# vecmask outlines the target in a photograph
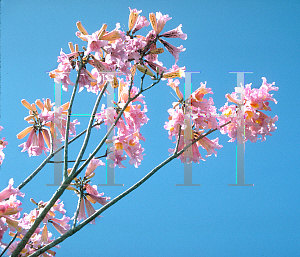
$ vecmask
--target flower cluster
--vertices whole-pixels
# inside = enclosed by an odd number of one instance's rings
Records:
[[[101,28],[90,35],[79,20],[76,25],[78,29],[76,36],[88,44],[83,48],[85,52],[80,52],[77,44],[69,43],[70,53],[66,54],[62,50],[58,59],[59,66],[50,73],[50,77],[54,78],[55,82],[63,84],[63,89],[67,91],[69,85],[75,85],[70,80],[69,75],[72,69],[79,71],[80,63],[84,63],[80,70],[78,84],[79,92],[86,88],[88,92],[92,92],[98,94],[103,88],[105,84],[109,81],[113,88],[118,88],[119,95],[115,107],[103,106],[101,111],[97,116],[97,121],[100,122],[104,120],[106,125],[111,125],[128,99],[128,91],[130,86],[130,91],[131,97],[135,96],[139,91],[136,87],[132,87],[135,75],[137,70],[146,75],[148,75],[154,80],[175,78],[184,76],[185,67],[180,67],[176,65],[179,58],[179,53],[185,50],[182,45],[179,47],[175,47],[164,39],[175,38],[186,39],[187,35],[183,33],[181,24],[176,28],[166,32],[162,32],[167,21],[171,19],[168,15],[164,15],[159,12],[149,14],[149,22],[145,16],[140,15],[141,11],[129,8],[130,11],[128,25],[128,31],[125,32],[120,30],[120,24],[117,23],[115,29],[109,31],[106,23]],[[116,125],[118,129],[117,134],[113,139],[113,145],[107,158],[114,160],[114,166],[125,167],[121,162],[129,156],[129,163],[137,167],[141,164],[144,149],[141,147],[140,140],[145,140],[141,134],[140,129],[143,124],[147,123],[148,119],[146,115],[147,109],[146,105],[142,108],[141,104],[135,104],[130,102],[122,116]],[[164,48],[168,50],[175,58],[175,64],[168,70],[157,57],[164,52]],[[137,35],[137,32],[151,24],[152,30],[145,36]],[[139,101],[144,104],[141,96],[134,100]],[[125,75],[125,80],[116,75]],[[90,71],[87,67],[88,64],[93,67]],[[157,47],[157,43],[161,43],[163,47]]]
[[[121,169],[126,167],[121,162],[127,158],[124,152],[130,157],[129,164],[133,165],[137,168],[143,159],[143,154],[144,148],[141,147],[140,140],[146,141],[140,132],[141,127],[149,121],[148,117],[146,116],[147,108],[143,99],[144,95],[139,95],[136,99],[129,103],[120,119],[116,124],[117,130],[116,136],[114,136],[112,142],[108,141],[106,143],[114,143],[109,149],[111,153],[107,157],[114,161],[114,166],[118,165]],[[115,108],[109,107],[105,109],[104,104],[102,107],[102,111],[96,116],[99,124],[103,120],[107,126],[111,126],[118,115],[119,111],[124,107],[128,99],[128,97],[130,82],[120,79],[118,89],[118,101]],[[130,91],[130,97],[132,98],[136,96],[138,92],[137,88],[133,86]]]
[[[86,51],[80,52],[77,44],[69,43],[71,53],[67,54],[61,50],[58,60],[58,67],[49,74],[57,83],[62,83],[64,91],[68,91],[68,85],[74,85],[69,76],[72,69],[79,70],[79,57],[85,60],[85,64],[90,64],[93,68],[89,71],[85,65],[81,69],[78,83],[80,93],[85,86],[89,92],[98,93],[103,87],[106,82],[116,80],[115,74],[120,73],[129,76],[134,76],[136,69],[154,78],[157,71],[166,73],[162,77],[167,78],[182,77],[184,68],[174,67],[168,70],[164,67],[162,62],[158,61],[158,55],[164,52],[164,48],[157,48],[157,42],[159,42],[175,57],[175,65],[179,58],[179,53],[185,50],[182,45],[177,48],[162,38],[177,38],[186,39],[187,35],[182,32],[181,28],[181,24],[176,28],[167,32],[161,33],[167,21],[172,18],[167,15],[163,15],[159,12],[149,14],[150,23],[145,16],[140,16],[141,11],[129,8],[130,12],[128,25],[129,29],[126,33],[120,30],[120,24],[117,23],[115,29],[111,31],[107,31],[107,24],[103,24],[101,28],[90,35],[80,22],[77,22],[77,27],[79,31],[76,32],[76,36],[86,43],[87,41],[87,46],[82,48]],[[139,30],[151,24],[152,29],[146,36],[136,35]]]
[[[84,220],[88,217],[86,217],[85,208],[89,217],[95,213],[95,210],[91,203],[95,204],[97,202],[103,205],[105,205],[110,198],[111,197],[103,197],[104,193],[98,193],[96,185],[91,186],[89,183],[91,178],[95,176],[95,169],[99,166],[105,166],[105,164],[100,160],[93,158],[88,165],[85,174],[84,178],[79,177],[79,178],[75,177],[74,182],[70,184],[67,188],[68,190],[72,190],[78,195],[79,199],[79,205],[77,217],[75,212],[73,219],[77,218],[77,221]],[[95,224],[95,219],[89,223]],[[72,169],[68,169],[69,175]]]
[[[69,230],[70,226],[68,223],[71,219],[65,215],[66,211],[64,208],[64,204],[58,200],[51,208],[43,220],[41,224],[35,231],[30,238],[25,247],[21,252],[20,256],[28,256],[32,254],[37,250],[42,247],[50,243],[55,239],[52,234],[48,229],[48,225],[52,224],[55,229],[61,234],[65,233]],[[41,213],[48,203],[41,201],[37,204],[32,198],[31,201],[38,206],[28,214],[26,212],[23,216],[18,222],[18,230],[17,239],[22,239],[27,232],[31,227],[37,218],[40,212]],[[10,245],[8,254],[12,253],[15,249],[20,241],[15,241]],[[47,250],[43,256],[55,256],[56,253],[52,250]],[[62,213],[63,217],[59,219],[55,217],[57,212]],[[15,233],[10,233],[11,236],[15,236]],[[55,246],[58,248],[60,246]]]
[[[179,98],[179,102],[173,103],[173,108],[168,110],[169,116],[169,121],[165,123],[164,129],[168,130],[169,139],[175,138],[178,143],[178,151],[182,150],[187,145],[191,143],[195,139],[202,135],[205,129],[213,129],[218,128],[218,123],[216,119],[216,109],[212,98],[206,99],[203,97],[207,94],[213,94],[210,88],[206,88],[206,84],[201,83],[199,88],[194,92],[184,101],[183,95],[179,89],[179,80],[168,79],[168,84],[176,93]],[[194,162],[198,162],[203,159],[199,151],[200,146],[207,151],[206,157],[210,156],[213,152],[216,156],[216,149],[220,149],[222,146],[218,144],[218,138],[211,140],[206,137],[204,137],[190,147],[178,157],[182,160],[180,161],[189,163]],[[176,149],[169,149],[172,154]]]
[[[29,135],[27,141],[18,146],[23,147],[22,152],[27,151],[30,156],[36,156],[41,155],[44,150],[45,155],[53,145],[53,150],[55,150],[57,144],[60,139],[58,139],[58,135],[55,129],[58,129],[61,135],[61,140],[65,139],[66,128],[67,112],[66,110],[69,108],[69,103],[65,103],[65,104],[59,107],[52,110],[54,103],[51,103],[50,99],[43,100],[43,102],[39,99],[35,101],[35,103],[31,104],[24,99],[20,102],[29,110],[29,115],[23,119],[29,122],[32,126],[26,128],[17,135],[17,138],[20,139],[24,138],[28,133]],[[70,122],[70,134],[76,135],[75,125],[80,124],[77,120],[72,121],[74,122]],[[40,114],[36,107],[37,105],[41,111]]]
[[[1,138],[3,139],[0,139],[0,165],[2,164],[5,157],[5,153],[4,155],[3,150],[6,146],[8,144],[7,141],[3,141],[5,140],[5,138]],[[0,132],[3,128],[2,125],[1,127],[0,125]]]
[[[230,105],[226,102],[224,106],[220,110],[223,114],[219,117],[220,125],[224,124],[229,121],[231,121],[230,125],[225,126],[220,130],[222,134],[227,134],[230,138],[229,142],[233,142],[236,138],[240,142],[246,142],[248,139],[252,142],[256,142],[260,135],[262,141],[265,141],[267,135],[273,135],[270,133],[276,130],[275,122],[278,120],[278,116],[272,117],[267,115],[262,111],[272,111],[269,105],[269,101],[277,102],[268,91],[272,90],[277,91],[278,87],[272,86],[276,83],[268,84],[266,78],[262,77],[263,83],[259,89],[255,88],[251,89],[251,84],[244,85],[243,100],[237,99],[237,95],[235,92],[226,95],[228,102],[232,102],[235,103]],[[240,125],[240,121],[243,121],[244,125],[240,131],[239,129]]]

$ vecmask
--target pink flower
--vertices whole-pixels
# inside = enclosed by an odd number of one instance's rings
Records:
[[[94,214],[95,210],[91,204],[92,202],[93,204],[97,202],[103,205],[105,205],[110,198],[108,197],[103,197],[101,196],[105,193],[98,193],[97,188],[98,187],[94,185],[93,187],[87,183],[86,183],[84,187],[85,187],[86,193],[84,193],[84,195],[81,199],[79,210],[77,218],[77,221],[84,220],[87,218],[85,211],[85,207],[86,208],[88,216],[89,217]],[[95,224],[95,220],[89,223]],[[73,219],[75,217],[74,215]]]
[[[160,38],[159,40],[172,55],[174,56],[175,60],[175,65],[179,59],[179,53],[185,51],[186,49],[181,45],[180,47],[176,47],[172,45],[166,41]]]
[[[2,246],[2,241],[4,233],[7,231],[8,227],[5,223],[5,219],[0,218],[0,246]]]
[[[183,100],[183,95],[181,91],[179,90],[179,86],[178,86],[180,83],[178,79],[176,79],[173,83],[173,79],[168,79],[168,81],[167,85],[171,87],[174,90],[176,94],[179,98],[179,100]]]
[[[203,149],[204,149],[208,152],[207,153],[206,157],[210,156],[213,152],[217,157],[217,151],[216,153],[215,149],[220,149],[224,146],[218,144],[218,140],[220,140],[217,138],[213,140],[208,139],[207,137],[204,137],[198,141],[197,144],[197,145],[201,145]]]
[[[126,46],[126,50],[128,57],[128,59],[134,59],[137,63],[139,60],[139,59],[141,56],[139,52],[139,51],[143,49],[147,44],[144,39],[140,37],[141,38],[134,38],[129,40],[127,45]]]
[[[85,173],[85,177],[87,178],[94,173],[94,170],[99,166],[105,166],[105,163],[98,159],[93,158],[89,163]]]
[[[174,107],[168,110],[169,116],[169,121],[165,123],[164,129],[168,130],[169,139],[176,138],[175,144],[179,137],[178,151],[182,150],[187,145],[191,143],[195,139],[202,135],[205,129],[218,128],[218,123],[216,119],[217,116],[216,111],[212,97],[205,99],[204,96],[209,93],[213,93],[210,88],[206,88],[206,84],[200,83],[200,87],[195,91],[188,98],[184,100],[179,88],[179,80],[175,80],[169,79],[167,84],[173,88],[180,99],[177,103],[173,103]],[[187,149],[184,153],[179,156],[182,162],[199,162],[200,160],[204,160],[201,155],[198,148],[200,146],[208,151],[206,157],[209,157],[213,152],[216,156],[216,149],[220,149],[222,146],[218,144],[218,137],[214,140],[209,140],[208,138],[204,137]],[[174,149],[169,149],[169,152],[174,153]],[[192,120],[192,124],[190,124],[190,120]],[[186,138],[192,138],[189,140]]]
[[[184,152],[178,157],[181,161],[183,163],[190,163],[194,162],[195,163],[199,163],[201,159],[202,160],[205,161],[204,157],[203,159],[200,153],[196,143],[195,143]],[[184,137],[184,133],[182,132],[181,136],[180,134],[180,139],[178,147],[178,151],[181,151],[185,146]],[[175,149],[169,149],[170,154],[171,153],[175,153],[174,152]],[[189,141],[188,139],[186,143],[187,144],[191,143],[190,139]]]
[[[146,18],[145,16],[138,16],[135,26],[132,32],[133,35],[136,31],[137,31],[143,28],[144,27],[149,26],[150,24],[150,23]]]
[[[171,69],[170,69],[166,72],[163,74],[163,76],[162,80],[166,79],[170,79],[179,77],[180,78],[185,77],[185,72],[184,74],[185,68],[185,66],[181,68],[175,64],[174,64]]]
[[[188,39],[187,38],[187,34],[184,34],[181,29],[182,25],[181,23],[177,28],[174,29],[164,33],[161,35],[162,37],[171,38],[180,38],[184,40]]]
[[[19,207],[23,204],[16,198],[17,195],[23,197],[24,197],[24,193],[22,193],[17,189],[13,188],[13,184],[14,182],[12,178],[9,181],[9,185],[3,190],[0,193],[0,248],[2,245],[2,239],[4,234],[7,230],[9,227],[11,232],[20,229],[19,224],[18,218],[20,217],[20,211],[23,209]]]
[[[44,150],[44,152],[46,156],[46,151],[49,151],[49,149],[45,147],[44,142],[43,136],[41,132],[38,132],[38,136],[37,136],[35,131],[32,129],[29,136],[27,141],[26,142],[19,145],[19,147],[21,147],[23,148],[21,152],[23,152],[27,151],[30,158],[32,156],[37,156],[41,154]]]
[[[109,125],[113,124],[115,119],[116,119],[117,115],[117,114],[114,108],[113,107],[109,107],[105,109],[105,104],[103,104],[101,108],[101,112],[96,115],[99,124],[103,119],[105,121],[105,125]]]
[[[169,139],[172,139],[172,137],[178,135],[179,131],[179,127],[184,130],[186,126],[185,123],[185,114],[184,114],[182,109],[177,106],[178,107],[172,108],[171,107],[168,111],[169,115],[169,121],[167,122],[165,122],[164,128],[170,132],[168,132],[169,136]]]
[[[79,55],[78,54],[78,53],[65,54],[61,48],[60,56],[58,56],[58,60],[59,64],[57,69],[50,72],[49,74],[50,78],[54,78],[55,83],[62,83],[63,85],[63,90],[68,91],[68,85],[74,85],[74,83],[70,80],[69,76],[72,69],[72,65],[71,60]]]
[[[51,220],[49,220],[55,228],[60,234],[64,234],[70,229],[70,225],[67,223],[70,221],[70,217],[68,217],[64,215],[63,218],[59,219],[55,218],[51,218]]]
[[[128,24],[129,31],[131,31],[135,25],[138,19],[139,14],[143,11],[139,10],[141,11],[137,11],[137,9],[132,9],[129,7],[130,12]]]
[[[91,186],[89,183],[92,177],[95,175],[94,171],[99,165],[104,166],[105,164],[101,161],[97,159],[93,158],[88,165],[87,169],[83,178],[79,177],[80,178],[74,178],[75,183],[71,183],[71,185],[66,189],[72,190],[78,195],[80,203],[78,211],[77,221],[84,220],[92,215],[95,211],[95,210],[91,203],[96,204],[94,203],[98,202],[104,206],[110,198],[108,197],[101,197],[105,194],[103,193],[100,194],[97,190],[97,185]],[[63,224],[62,221],[59,221],[52,219],[54,222],[59,223],[59,225],[55,225],[57,229],[61,229],[60,226],[64,226],[64,222]],[[72,219],[75,219],[76,212],[75,212]],[[95,224],[95,220],[89,223]],[[86,216],[85,208],[86,209],[88,216]],[[67,172],[71,172],[71,167]]]
[[[63,202],[58,199],[54,205],[47,214],[43,220],[41,224],[42,226],[37,227],[35,231],[32,235],[29,241],[26,245],[22,252],[22,256],[27,256],[33,253],[38,249],[48,244],[53,241],[52,237],[52,233],[48,229],[48,223],[51,223],[58,232],[62,234],[66,233],[69,230],[70,226],[68,223],[70,218],[64,215],[61,219],[55,217],[57,211],[63,214],[65,213],[64,206]],[[37,203],[32,199],[29,200],[37,205],[37,208],[31,210],[29,214],[25,213],[20,220],[19,225],[21,229],[17,237],[18,239],[22,239],[28,230],[33,224],[40,213],[45,207],[49,203],[41,201]],[[54,256],[55,252],[52,250],[47,250],[47,253],[43,254],[46,256]],[[13,245],[9,248],[11,252],[15,249],[16,245],[12,244]],[[11,236],[15,236],[12,233]],[[18,241],[13,243],[19,243]],[[56,246],[57,248],[60,246]]]
[[[119,166],[117,167],[121,168],[126,168],[122,163],[122,161],[126,160],[126,155],[123,156],[123,150],[113,150],[113,153],[109,154],[108,157],[110,159],[114,161],[113,167]]]
[[[92,86],[92,82],[96,82],[96,79],[84,68],[82,68],[80,74],[78,86],[79,86],[79,91],[77,92],[81,92],[84,88],[85,87],[90,89],[90,88],[94,86]]]
[[[25,194],[20,192],[19,189],[17,189],[13,188],[14,181],[12,177],[9,181],[9,185],[3,190],[0,193],[0,201],[2,201],[8,198],[12,195],[18,195],[22,197],[24,197]]]
[[[85,204],[88,216],[89,217],[95,213],[96,212],[92,205],[91,206],[90,200],[89,202],[86,198],[85,200]],[[90,223],[95,225],[95,219],[90,222]]]
[[[172,19],[168,14],[166,15],[162,15],[162,13],[160,12],[156,12],[157,26],[156,33],[159,34],[161,32],[165,25],[167,21]]]
[[[98,36],[100,31],[97,31],[91,35],[83,35],[82,36],[80,32],[76,32],[76,35],[79,37],[81,35],[81,37],[85,38],[88,42],[87,50],[83,53],[86,55],[87,55],[92,52],[99,52],[101,48],[102,47],[106,46],[108,43],[108,41],[106,40],[99,40]]]
[[[88,184],[86,184],[85,189],[86,187],[87,197],[88,199],[92,199],[92,200],[101,204],[102,205],[104,205],[108,203],[107,201],[110,200],[110,197],[101,197],[105,194],[104,193],[100,193],[97,191],[97,187],[96,185],[92,186]]]

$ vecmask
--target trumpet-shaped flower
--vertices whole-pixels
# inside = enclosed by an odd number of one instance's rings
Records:
[[[138,17],[133,30],[132,29],[132,34],[133,34],[137,31],[143,28],[144,27],[149,26],[150,24],[150,23],[145,16],[138,16]]]
[[[90,177],[93,173],[94,175],[94,170],[99,166],[105,166],[105,163],[102,161],[98,159],[93,158],[89,163],[86,170],[85,175],[86,178]]]
[[[172,55],[174,56],[175,60],[175,65],[179,59],[179,53],[185,51],[186,49],[181,45],[180,47],[176,47],[172,45],[166,41],[160,38],[159,40]]]
[[[131,31],[135,25],[138,19],[139,15],[142,11],[137,11],[137,9],[132,9],[129,7],[130,12],[128,24],[129,31]]]
[[[184,34],[181,29],[182,25],[181,23],[177,28],[174,29],[164,33],[161,35],[162,37],[171,38],[180,38],[184,40],[188,39],[187,38],[187,34]]]

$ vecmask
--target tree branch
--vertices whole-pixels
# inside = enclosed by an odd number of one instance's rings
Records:
[[[81,55],[80,56],[81,58],[78,71],[76,80],[71,97],[69,106],[68,110],[66,126],[65,140],[64,155],[64,169],[63,167],[64,173],[64,177],[65,179],[68,175],[67,171],[68,167],[68,144],[69,132],[70,122],[70,118],[72,110],[72,108],[76,92],[80,77],[81,70],[83,67],[83,59]]]
[[[145,182],[159,170],[174,159],[178,157],[189,147],[204,137],[210,134],[218,129],[217,127],[216,129],[212,129],[207,132],[191,142],[190,144],[177,153],[174,152],[174,154],[161,163],[153,169],[145,176],[139,181],[109,202],[101,208],[96,211],[96,212],[81,223],[75,227],[71,229],[63,235],[58,238],[47,245],[38,250],[33,254],[28,257],[35,257],[53,247],[63,241],[67,238],[71,236],[80,230],[90,222],[100,215],[104,211],[112,206],[127,195],[136,189]],[[220,126],[220,128],[224,127],[230,123],[230,121]]]

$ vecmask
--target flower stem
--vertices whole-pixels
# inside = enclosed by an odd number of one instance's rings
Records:
[[[16,238],[18,234],[17,232],[13,238],[12,238],[10,242],[1,253],[0,256],[1,257],[2,257],[4,253],[5,253]]]
[[[76,226],[77,222],[77,218],[79,214],[80,206],[83,199],[83,190],[81,186],[80,191],[80,193],[78,201],[77,209],[74,216],[74,219],[72,228],[74,228]]]
[[[86,132],[85,138],[79,153],[76,159],[75,163],[69,176],[74,178],[76,176],[73,176],[73,175],[77,169],[81,160],[87,146],[90,136],[93,122],[101,99],[109,83],[110,82],[107,82],[102,89],[100,94],[98,96],[95,103],[90,119],[87,129],[87,134]]]

